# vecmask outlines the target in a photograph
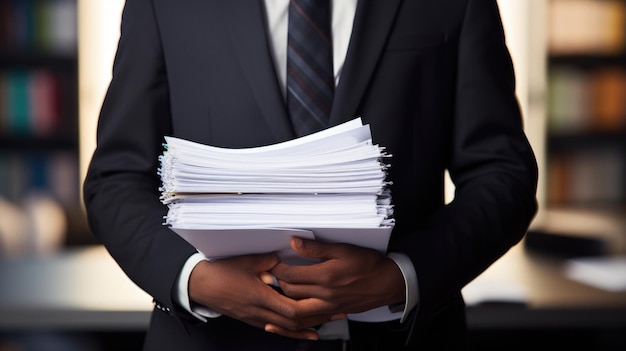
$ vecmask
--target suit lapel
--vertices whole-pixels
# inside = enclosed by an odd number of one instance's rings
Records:
[[[224,7],[225,17],[230,18],[228,32],[231,37],[240,64],[247,77],[263,116],[271,129],[277,140],[286,140],[295,137],[276,76],[269,44],[262,1],[236,0],[218,2]],[[332,126],[356,117],[357,109],[375,69],[394,21],[397,11],[402,0],[359,0],[352,35],[338,87],[337,86],[330,122]]]
[[[263,5],[263,1],[237,0],[219,1],[224,7],[225,15],[229,20],[230,26],[227,30],[233,42],[239,63],[245,73],[260,108],[260,112],[275,136],[277,140],[281,141],[293,138],[295,135],[291,125],[281,93],[275,72],[275,68],[269,46]]]
[[[394,21],[397,11],[402,0],[359,0],[353,27],[353,31],[343,69],[336,91],[330,122],[332,126],[356,117],[357,109],[375,69]]]

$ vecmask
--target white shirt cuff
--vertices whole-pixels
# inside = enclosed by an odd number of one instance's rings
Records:
[[[386,256],[394,261],[402,272],[405,283],[405,301],[403,313],[400,322],[404,322],[408,316],[411,310],[417,306],[419,302],[419,295],[417,274],[411,260],[404,254],[391,252]]]
[[[199,262],[206,260],[208,260],[202,253],[196,253],[190,256],[182,268],[178,277],[177,286],[174,297],[181,306],[195,317],[204,322],[206,322],[208,318],[216,318],[222,315],[215,312],[201,305],[195,305],[192,307],[189,297],[188,290],[189,279],[192,271]]]

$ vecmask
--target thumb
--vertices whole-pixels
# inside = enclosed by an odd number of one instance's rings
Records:
[[[279,263],[280,263],[280,259],[277,254],[273,253],[269,253],[271,254],[266,254],[258,255],[257,260],[256,266],[257,268],[257,272],[265,272],[269,271],[273,268]]]
[[[292,237],[290,244],[292,249],[297,253],[303,256],[312,258],[327,259],[331,258],[330,247],[328,244],[322,243],[318,241],[312,240],[308,240],[296,237]]]

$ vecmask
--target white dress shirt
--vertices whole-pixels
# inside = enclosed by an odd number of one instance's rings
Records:
[[[270,43],[279,83],[282,88],[283,97],[286,95],[287,47],[288,14],[289,0],[263,0],[265,5]],[[331,0],[334,78],[337,85],[341,74],[349,43],[358,0]],[[180,273],[178,283],[177,299],[181,306],[201,320],[206,321],[206,318],[215,318],[221,315],[201,306],[197,305],[191,306],[188,294],[188,285],[190,274],[197,263],[208,258],[197,252],[189,258]],[[405,320],[408,314],[418,303],[419,298],[416,272],[410,260],[405,254],[391,253],[387,256],[398,265],[404,277],[406,289],[404,310],[401,321]],[[348,328],[345,320],[341,320],[327,323],[318,330],[322,339],[348,338]]]

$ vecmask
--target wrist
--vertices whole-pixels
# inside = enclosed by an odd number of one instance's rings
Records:
[[[390,305],[404,305],[406,298],[406,292],[405,279],[403,274],[400,268],[393,259],[388,257],[385,259],[385,263],[388,268],[385,269],[385,275],[387,281],[385,285],[389,294],[387,297],[388,302],[385,304]]]
[[[189,298],[191,302],[199,304],[204,305],[202,296],[206,295],[206,289],[209,284],[209,279],[210,275],[208,272],[212,266],[209,261],[204,260],[197,263],[193,269],[189,277],[188,294]]]

